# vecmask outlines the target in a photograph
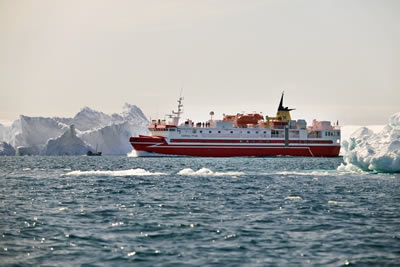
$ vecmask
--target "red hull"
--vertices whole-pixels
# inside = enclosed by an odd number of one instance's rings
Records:
[[[130,141],[133,147],[137,151],[141,151],[160,154],[169,155],[196,156],[199,157],[229,157],[252,156],[262,157],[265,156],[279,156],[277,155],[290,156],[319,157],[337,157],[339,154],[340,146],[336,145],[292,145],[286,146],[280,144],[278,145],[258,144],[250,145],[245,144],[241,145],[234,145],[204,143],[200,144],[168,144],[163,137],[140,136],[138,137],[131,137]]]

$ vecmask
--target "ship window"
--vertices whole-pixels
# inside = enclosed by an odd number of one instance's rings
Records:
[[[264,134],[266,134],[266,131],[264,131]]]
[[[209,131],[209,133],[212,133],[212,131]]]
[[[218,131],[218,133],[221,133],[221,131]]]
[[[201,133],[202,133],[201,129],[200,132]]]
[[[256,131],[256,134],[258,134],[258,131]]]
[[[250,131],[247,131],[248,134],[250,134]]]
[[[231,134],[233,134],[233,131],[230,131]]]

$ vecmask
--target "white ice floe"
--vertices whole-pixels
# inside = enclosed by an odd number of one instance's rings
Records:
[[[227,172],[214,172],[211,170],[207,168],[202,168],[196,171],[193,170],[189,168],[185,168],[178,172],[178,175],[189,176],[238,176],[245,175],[245,173],[243,172],[233,172],[235,171]]]
[[[351,135],[349,139],[342,142],[344,164],[341,164],[338,168],[339,171],[365,171],[388,172],[400,172],[400,112],[391,116],[387,125],[385,125],[381,131],[375,132],[366,127],[361,127]]]
[[[100,170],[82,171],[78,170],[76,171],[72,171],[65,174],[62,175],[64,176],[112,176],[116,177],[129,176],[153,176],[166,175],[166,173],[158,172],[152,172],[139,168],[135,169],[122,170],[108,171]]]

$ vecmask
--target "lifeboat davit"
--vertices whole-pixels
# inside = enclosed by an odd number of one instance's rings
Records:
[[[238,117],[237,122],[238,125],[255,124],[259,124],[257,123],[261,120],[263,120],[263,116],[260,114],[249,114],[245,115],[242,115]]]

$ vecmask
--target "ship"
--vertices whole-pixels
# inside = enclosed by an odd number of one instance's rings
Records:
[[[339,123],[333,124],[329,121],[321,121],[313,120],[309,127],[305,119],[292,120],[290,113],[293,109],[283,106],[284,93],[282,93],[276,116],[270,117],[255,112],[250,114],[240,113],[233,115],[224,115],[221,120],[213,120],[214,112],[210,112],[211,118],[204,122],[194,122],[188,119],[180,124],[181,116],[183,112],[183,97],[178,98],[178,110],[168,116],[172,121],[160,120],[152,120],[148,128],[151,135],[140,135],[136,137],[130,137],[129,141],[138,156],[183,156],[206,157],[259,157],[282,156],[315,157],[338,157],[341,143],[341,133]]]

